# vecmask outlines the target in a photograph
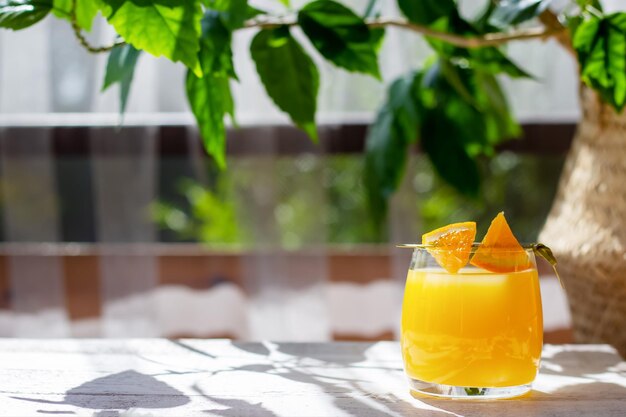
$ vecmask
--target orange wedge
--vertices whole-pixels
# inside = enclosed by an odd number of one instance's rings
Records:
[[[429,245],[428,251],[435,259],[440,266],[450,273],[455,273],[468,263],[472,246],[476,233],[476,222],[464,222],[451,224],[437,229],[423,235],[422,238],[422,244]]]
[[[493,272],[513,272],[525,270],[531,267],[530,260],[526,252],[514,236],[504,216],[504,212],[500,212],[493,220],[483,240],[476,251],[470,262],[474,266]]]

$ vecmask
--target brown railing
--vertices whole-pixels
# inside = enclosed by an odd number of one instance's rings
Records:
[[[228,130],[227,153],[232,156],[269,154],[276,155],[292,155],[305,152],[330,154],[343,153],[361,153],[364,148],[367,124],[328,124],[319,126],[319,145],[313,144],[303,132],[296,128],[287,125],[265,126],[248,126]],[[523,127],[523,137],[519,140],[515,140],[504,143],[499,149],[522,153],[545,154],[563,154],[569,149],[576,125],[572,123],[525,123]],[[51,148],[54,154],[60,156],[70,156],[89,155],[90,151],[89,134],[94,129],[103,129],[113,135],[120,129],[114,126],[58,126],[46,127],[31,126],[27,127],[5,127],[2,134],[9,137],[18,136],[27,141],[29,135],[40,135],[43,131],[50,136]],[[122,129],[141,132],[148,128],[154,131],[158,152],[161,156],[184,155],[190,151],[190,146],[195,146],[201,152],[201,142],[195,129],[182,126],[127,126]]]

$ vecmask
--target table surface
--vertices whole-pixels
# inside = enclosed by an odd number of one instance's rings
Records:
[[[494,401],[470,401],[412,397],[408,391],[397,342],[357,343],[242,343],[226,340],[168,340],[164,339],[68,340],[2,339],[0,343],[0,416],[45,416],[56,415],[101,417],[224,416],[276,417],[289,416],[499,416],[626,416],[626,365],[611,347],[604,345],[549,345],[544,347],[541,371],[529,395],[518,399]]]

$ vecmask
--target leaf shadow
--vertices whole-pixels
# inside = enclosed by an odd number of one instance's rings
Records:
[[[89,409],[111,412],[116,416],[115,410],[128,410],[132,408],[143,408],[152,409],[175,408],[189,403],[190,399],[181,392],[167,384],[149,375],[142,374],[133,370],[129,370],[94,379],[66,391],[63,401],[53,401],[14,396],[10,398],[39,404],[66,405]],[[39,410],[38,413],[45,414],[60,414],[63,412],[57,410],[53,411]]]
[[[506,408],[506,417],[539,416],[565,416],[576,415],[577,417],[605,415],[624,415],[623,401],[626,396],[626,386],[607,380],[607,373],[626,374],[619,370],[620,360],[614,353],[590,348],[587,350],[577,349],[560,351],[543,361],[541,374],[552,377],[564,377],[561,387],[549,392],[542,392],[534,390],[522,397],[504,400],[454,400],[438,399],[420,395],[419,400],[441,410],[467,417],[477,417],[487,415],[491,412],[498,416]],[[515,402],[515,406],[502,406],[509,402]]]
[[[360,417],[364,415],[373,416],[388,416],[409,415],[417,417],[424,416],[435,416],[439,414],[450,414],[444,411],[421,409],[391,393],[383,395],[375,395],[362,386],[364,382],[355,378],[345,378],[323,375],[307,371],[311,366],[310,359],[317,361],[316,367],[326,367],[330,368],[345,367],[366,360],[366,352],[375,343],[343,343],[330,345],[324,344],[310,344],[305,345],[294,343],[276,343],[276,351],[291,356],[288,360],[279,361],[276,366],[268,357],[264,363],[252,364],[226,369],[218,372],[234,372],[238,371],[255,372],[274,375],[292,381],[319,387],[324,394],[329,394],[335,406],[347,415]],[[248,352],[253,351],[258,355],[262,351],[251,347],[256,344],[236,344],[232,345]],[[272,353],[267,349],[263,351],[263,356],[268,356]],[[402,370],[395,368],[388,368],[390,372]],[[221,414],[225,415],[238,415],[236,414]]]
[[[553,356],[542,360],[541,374],[546,374],[563,376],[580,377],[585,375],[598,374],[613,370],[620,363],[615,353],[597,350],[569,350],[558,352]]]
[[[292,356],[299,358],[308,358],[321,361],[327,364],[348,365],[366,360],[366,351],[372,347],[374,343],[335,343],[331,344],[321,343],[308,343],[305,345],[298,343],[282,342],[284,343],[277,343],[277,351]]]
[[[228,408],[216,410],[217,409],[207,410],[203,412],[226,417],[232,416],[238,417],[245,413],[247,415],[251,415],[251,409],[254,409],[254,417],[280,417],[270,410],[264,407],[262,403],[254,404],[244,400],[229,398],[221,398],[216,396],[212,396],[206,393],[196,385],[192,385],[192,389],[204,398]]]
[[[215,359],[215,356],[209,353],[194,347],[187,343],[183,341],[179,340],[169,339],[169,341],[173,344],[182,348],[198,354],[207,357],[211,359]]]

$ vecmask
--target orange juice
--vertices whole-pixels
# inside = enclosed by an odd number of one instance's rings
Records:
[[[402,353],[408,376],[416,380],[432,383],[466,387],[508,387],[530,384],[537,374],[542,346],[543,329],[541,301],[537,270],[533,267],[519,272],[496,273],[470,267],[461,269],[458,273],[453,274],[436,267],[410,270],[407,279],[403,304],[401,338]]]

